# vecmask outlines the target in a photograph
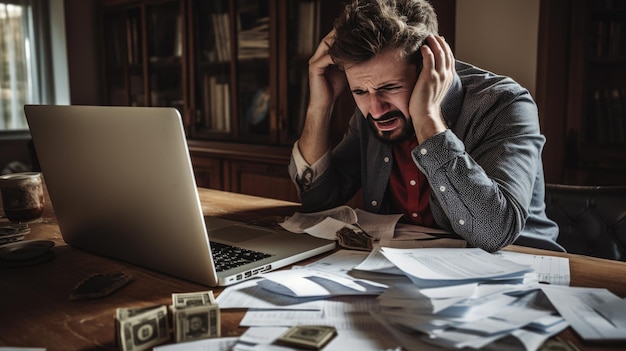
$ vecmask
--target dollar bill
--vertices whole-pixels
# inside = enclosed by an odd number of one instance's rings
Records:
[[[172,309],[175,339],[176,342],[187,341],[208,338],[219,337],[221,333],[220,309],[216,302],[212,291],[199,291],[201,292],[183,293],[172,293]]]
[[[190,307],[195,306],[212,305],[216,304],[214,296],[212,291],[201,291],[203,292],[183,293],[172,293],[172,306],[176,309]]]
[[[118,344],[123,351],[139,351],[151,349],[152,347],[166,342],[171,339],[170,333],[168,309],[164,304],[159,306],[143,308],[118,308],[116,311],[116,333]]]
[[[331,326],[301,325],[291,327],[282,335],[275,342],[280,345],[284,345],[296,347],[299,349],[308,349],[317,350],[321,349],[337,335],[336,327]]]
[[[208,304],[204,305],[177,309],[173,309],[175,328],[175,341],[180,342],[201,339],[219,337],[221,334],[221,326],[219,306],[215,304],[212,305]]]

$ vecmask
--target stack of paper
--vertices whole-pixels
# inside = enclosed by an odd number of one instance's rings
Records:
[[[379,296],[380,308],[379,322],[383,324],[391,331],[407,350],[419,349],[419,341],[447,348],[481,348],[490,347],[497,349],[499,342],[515,343],[519,350],[535,350],[549,337],[559,332],[568,326],[567,322],[559,316],[538,288],[537,280],[532,266],[514,262],[478,249],[436,249],[430,248],[406,249],[382,248],[382,254],[409,279],[410,283],[395,284]]]

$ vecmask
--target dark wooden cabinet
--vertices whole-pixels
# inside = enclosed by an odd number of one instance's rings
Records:
[[[185,43],[183,30],[184,20],[182,13],[184,3],[178,0],[160,1],[130,1],[124,2],[119,1],[102,1],[101,18],[102,57],[104,58],[103,81],[104,100],[106,104],[115,105],[144,106],[173,106],[184,112],[186,89]]]
[[[297,194],[287,172],[291,149],[302,128],[308,100],[308,61],[321,39],[332,27],[332,23],[343,7],[344,2],[331,0],[99,0],[99,11],[103,65],[103,102],[110,105],[151,106],[173,106],[179,109],[185,126],[198,186],[297,201]],[[335,143],[342,137],[355,106],[350,94],[346,93],[335,106],[332,138]],[[455,0],[435,0],[442,32],[450,43],[454,41],[454,22]]]
[[[540,116],[547,141],[543,156],[548,182],[585,185],[623,185],[626,178],[626,2],[609,0],[542,0],[541,5],[537,100],[540,110]]]

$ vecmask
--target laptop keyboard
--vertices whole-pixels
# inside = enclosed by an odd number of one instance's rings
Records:
[[[211,241],[210,244],[216,271],[219,272],[234,268],[249,263],[261,260],[268,257],[272,256],[272,255],[260,252]]]

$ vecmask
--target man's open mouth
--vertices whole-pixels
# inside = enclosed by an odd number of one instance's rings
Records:
[[[375,122],[378,129],[382,131],[389,131],[395,129],[399,126],[401,121],[398,117],[393,117],[383,120],[376,120]]]

